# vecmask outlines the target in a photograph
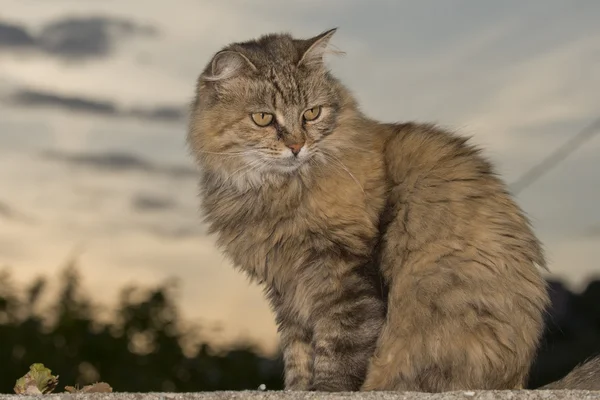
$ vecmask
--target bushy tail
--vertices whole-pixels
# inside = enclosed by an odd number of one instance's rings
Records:
[[[539,388],[541,390],[559,390],[563,389],[578,390],[600,390],[600,356],[598,356],[581,364],[574,368],[571,372],[561,379]]]

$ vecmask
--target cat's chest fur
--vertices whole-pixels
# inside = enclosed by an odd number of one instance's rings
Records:
[[[380,169],[370,164],[369,168],[357,169],[350,174],[334,171],[319,177],[309,184],[293,176],[284,184],[276,188],[263,188],[242,193],[231,189],[208,185],[203,197],[203,207],[212,232],[217,233],[218,243],[237,266],[274,291],[286,295],[285,291],[297,291],[299,285],[309,279],[329,280],[334,278],[341,263],[350,259],[358,263],[369,258],[378,234],[379,217],[384,201],[384,191]]]

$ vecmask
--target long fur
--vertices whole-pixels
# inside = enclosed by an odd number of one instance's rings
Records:
[[[261,283],[276,315],[285,363],[286,389],[339,391],[354,390],[411,390],[433,392],[466,389],[514,389],[523,387],[543,329],[543,316],[549,301],[540,268],[545,268],[544,254],[528,220],[490,164],[465,138],[426,123],[385,124],[368,118],[359,109],[353,96],[326,68],[322,59],[332,31],[304,41],[283,33],[224,47],[227,57],[209,63],[199,78],[187,140],[202,171],[200,196],[203,214],[220,247],[239,269]],[[251,122],[250,113],[272,112],[275,123],[262,128]],[[301,120],[304,110],[321,105],[320,118],[310,122]],[[305,143],[297,159],[292,158],[287,147],[294,143]]]

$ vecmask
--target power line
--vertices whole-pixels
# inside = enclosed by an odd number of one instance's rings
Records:
[[[559,164],[570,154],[594,136],[600,132],[600,118],[598,118],[557,149],[552,153],[524,173],[510,185],[513,194],[518,194],[535,182],[552,168]]]

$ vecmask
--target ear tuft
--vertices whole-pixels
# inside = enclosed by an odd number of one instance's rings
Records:
[[[208,74],[203,75],[203,79],[210,81],[219,81],[228,79],[241,73],[243,69],[248,67],[256,71],[256,67],[242,54],[238,52],[230,50],[224,50],[219,52],[213,57]]]
[[[322,63],[324,54],[330,52],[338,54],[343,54],[343,52],[330,49],[329,44],[331,37],[334,35],[338,28],[333,28],[314,37],[303,41],[303,44],[306,49],[298,63],[298,66],[302,64],[307,65],[318,63]]]

